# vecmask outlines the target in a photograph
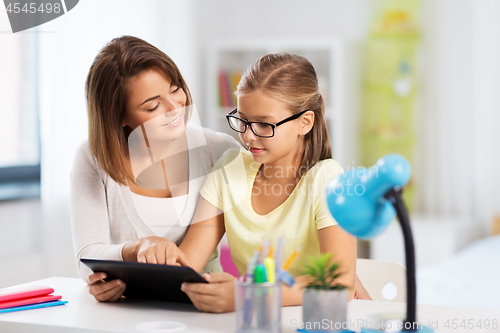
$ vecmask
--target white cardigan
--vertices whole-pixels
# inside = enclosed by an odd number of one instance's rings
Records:
[[[75,157],[71,177],[70,204],[71,222],[74,246],[79,273],[81,278],[85,280],[92,271],[80,262],[81,257],[115,260],[122,260],[122,249],[125,243],[132,240],[156,235],[140,218],[132,200],[130,189],[126,186],[119,185],[109,177],[99,165],[90,151],[87,140],[80,145]],[[228,148],[241,147],[233,137],[207,129],[188,125],[186,129],[186,133],[189,152],[189,186],[187,204],[177,223],[163,237],[170,240],[178,245],[182,242],[193,217],[200,197],[199,192],[214,164]],[[217,247],[204,268],[203,272],[221,272],[219,247]]]

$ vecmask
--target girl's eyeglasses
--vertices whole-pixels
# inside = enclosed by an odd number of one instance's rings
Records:
[[[245,133],[248,125],[254,134],[259,137],[269,138],[274,136],[275,132],[275,128],[285,123],[298,118],[308,110],[302,111],[275,124],[268,123],[262,122],[251,122],[247,121],[233,115],[238,111],[235,109],[226,115],[229,125],[233,130],[239,133]]]

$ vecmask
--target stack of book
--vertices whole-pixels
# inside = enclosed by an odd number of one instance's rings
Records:
[[[219,72],[218,82],[219,90],[219,94],[218,98],[220,107],[236,107],[236,97],[234,93],[238,84],[241,79],[242,73],[239,71],[229,71],[222,69]]]
[[[53,295],[54,289],[44,286],[27,286],[23,287],[11,288],[0,290],[0,313],[10,312],[38,308],[54,306],[66,304],[68,302],[60,300],[62,297],[58,295]]]

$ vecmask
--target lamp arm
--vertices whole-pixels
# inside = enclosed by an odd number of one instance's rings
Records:
[[[410,332],[416,332],[417,325],[416,322],[416,284],[415,251],[414,244],[408,213],[402,198],[402,188],[396,188],[388,191],[385,195],[386,198],[390,200],[396,211],[399,222],[400,222],[403,234],[405,247],[406,272],[407,284],[407,311],[404,328],[405,327],[407,322],[410,329],[403,329],[403,331]]]

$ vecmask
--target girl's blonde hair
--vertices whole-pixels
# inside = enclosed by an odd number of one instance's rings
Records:
[[[301,175],[314,166],[317,162],[325,159],[332,158],[332,150],[325,117],[325,102],[319,90],[316,72],[312,64],[304,57],[288,53],[265,54],[245,71],[238,85],[235,94],[239,96],[256,92],[262,92],[274,99],[281,101],[293,115],[305,110],[314,111],[314,123],[312,129],[304,137],[302,144],[302,155],[295,158],[301,157],[299,171]]]
[[[126,114],[126,106],[128,99],[127,83],[129,79],[151,69],[156,69],[170,78],[175,85],[183,89],[187,98],[186,105],[192,105],[192,98],[187,85],[174,61],[163,52],[157,48],[143,40],[132,36],[123,36],[114,39],[105,46],[95,58],[88,74],[85,87],[87,103],[89,126],[89,147],[102,169],[116,182],[121,185],[125,185],[129,182],[135,183],[129,161],[128,136],[130,129],[122,126],[123,121]],[[186,113],[186,121],[190,117],[190,113]]]

